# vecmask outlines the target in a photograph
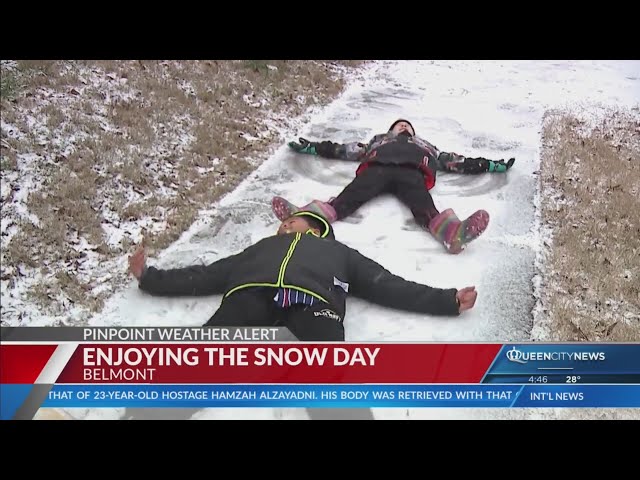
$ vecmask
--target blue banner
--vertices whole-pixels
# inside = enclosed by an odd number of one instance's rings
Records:
[[[498,384],[575,384],[579,383],[586,384],[640,384],[640,374],[622,374],[618,375],[606,374],[550,374],[546,373],[540,374],[537,373],[530,375],[490,374],[486,374],[481,383]]]
[[[196,408],[227,407],[375,408],[462,407],[495,407],[506,408],[529,407],[569,407],[573,408],[624,407],[629,408],[640,407],[640,385],[583,385],[579,384],[563,385],[543,384],[521,385],[265,385],[227,385],[54,385],[42,407],[75,408],[129,407]]]
[[[511,344],[503,346],[485,375],[481,383],[563,383],[567,384],[580,383],[639,383],[640,375],[640,344],[591,343],[561,344],[543,344],[532,343],[515,345]]]

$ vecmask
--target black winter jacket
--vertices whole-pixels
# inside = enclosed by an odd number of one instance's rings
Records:
[[[208,265],[162,270],[152,267],[147,268],[139,282],[139,289],[154,295],[172,296],[189,295],[194,296],[224,294],[224,299],[241,289],[253,287],[286,287],[310,294],[330,305],[344,319],[346,296],[350,294],[379,305],[400,310],[436,315],[459,315],[459,308],[456,298],[457,290],[435,288],[406,280],[391,273],[382,266],[351,248],[331,238],[320,238],[310,234],[292,233],[267,237],[239,253],[219,260]]]

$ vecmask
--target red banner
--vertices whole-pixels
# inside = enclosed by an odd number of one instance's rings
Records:
[[[33,384],[35,382],[56,349],[58,345],[2,345],[0,349],[0,383],[5,384]]]
[[[333,344],[223,344],[80,344],[55,383],[102,383],[173,384],[224,383],[228,384],[267,383],[369,383],[373,384],[422,383],[479,383],[503,344]]]

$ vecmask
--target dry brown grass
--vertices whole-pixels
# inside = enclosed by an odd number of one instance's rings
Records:
[[[553,341],[640,341],[640,112],[636,109],[629,111],[615,111],[591,130],[579,119],[560,112],[550,113],[544,121],[541,171],[542,191],[542,221],[552,227],[553,240],[547,256],[547,271],[543,287],[549,339]]]
[[[352,68],[364,63],[356,61],[18,61],[13,69],[3,68],[2,120],[19,130],[19,136],[2,131],[0,162],[4,182],[18,185],[29,179],[39,179],[39,188],[27,198],[25,207],[38,221],[20,215],[11,192],[3,200],[3,216],[14,218],[18,231],[2,249],[2,276],[17,281],[21,264],[43,272],[43,280],[32,287],[28,296],[46,310],[61,311],[60,299],[98,310],[110,289],[94,295],[91,272],[80,272],[83,258],[77,247],[82,239],[91,243],[90,251],[99,254],[101,260],[108,261],[127,254],[133,241],[127,234],[116,244],[108,244],[103,227],[153,217],[153,222],[167,222],[167,227],[146,235],[145,242],[156,250],[172,244],[193,222],[199,210],[206,208],[234,188],[267,157],[270,149],[284,140],[264,123],[271,112],[293,119],[312,105],[325,105],[345,87],[343,77],[333,68],[338,64]],[[113,288],[126,279],[126,271],[113,276]],[[243,135],[258,137],[250,142]],[[27,154],[31,160],[19,160]]]

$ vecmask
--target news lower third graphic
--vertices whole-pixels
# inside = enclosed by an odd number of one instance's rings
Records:
[[[484,377],[482,383],[517,384],[640,384],[640,344],[582,343],[560,344],[536,344],[504,345]]]
[[[159,407],[167,408],[258,407],[293,408],[386,408],[395,407],[408,408],[431,407],[500,407],[504,408],[521,407],[640,407],[640,385],[579,385],[568,388],[560,385],[382,385],[280,385],[92,385],[88,386],[68,385],[55,385],[41,406],[69,408],[132,407],[144,408]]]
[[[2,328],[1,332],[0,361],[1,419],[31,419],[40,408],[240,408],[244,407],[301,408],[435,408],[445,407],[546,408],[640,408],[640,343],[534,343],[512,344],[486,343],[298,343],[286,329],[193,328]]]

